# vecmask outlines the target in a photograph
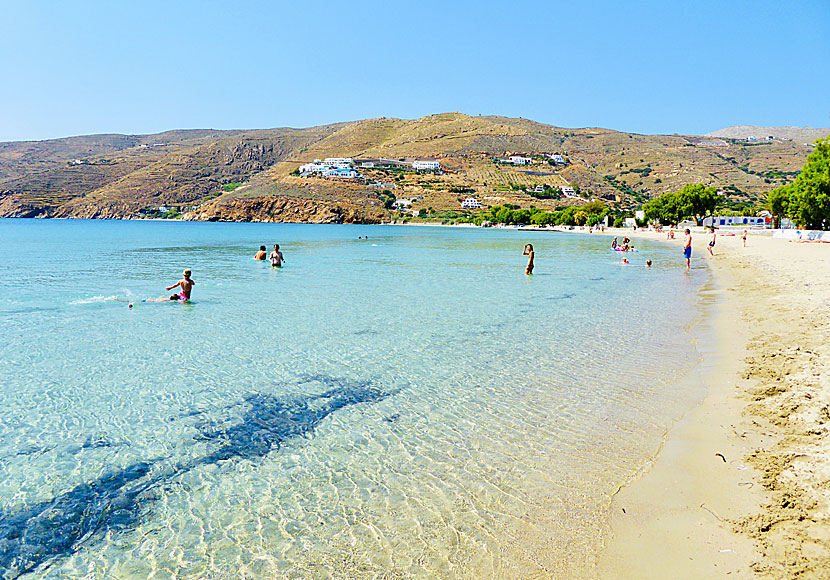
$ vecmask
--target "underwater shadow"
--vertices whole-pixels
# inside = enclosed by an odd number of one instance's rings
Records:
[[[350,384],[328,377],[314,377],[324,384],[338,385],[322,393],[280,397],[261,393],[249,394],[244,400],[246,410],[239,419],[228,424],[206,423],[197,426],[197,439],[216,443],[218,447],[206,455],[182,464],[166,467],[163,460],[138,461],[122,469],[112,471],[88,483],[81,484],[51,499],[12,511],[0,510],[0,578],[10,580],[76,552],[111,531],[124,531],[138,526],[144,508],[157,497],[154,489],[195,468],[237,458],[251,460],[264,457],[290,439],[310,436],[324,419],[335,412],[353,405],[376,402],[387,398],[391,394],[365,384]]]

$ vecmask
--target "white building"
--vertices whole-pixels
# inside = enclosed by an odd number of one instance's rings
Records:
[[[563,156],[559,154],[552,154],[547,156],[553,161],[558,164],[566,164],[565,160]]]
[[[408,208],[412,203],[412,201],[408,199],[399,199],[392,203],[392,206],[394,209],[401,210]]]
[[[353,158],[327,158],[322,162],[326,165],[337,168],[347,168],[353,165]]]
[[[440,170],[440,164],[438,161],[422,160],[415,160],[412,165],[413,169],[418,170]]]
[[[323,164],[318,160],[313,163],[304,164],[299,167],[298,170],[301,174],[310,174],[321,173],[326,170],[330,169],[330,167]]]
[[[461,207],[464,209],[480,209],[484,207],[477,199],[473,198],[467,198],[461,202]]]
[[[362,168],[365,168],[370,169],[375,167],[375,166],[374,162],[362,162],[361,165]]]
[[[565,186],[561,187],[561,189],[562,194],[566,197],[573,198],[577,197],[576,192],[574,188],[569,186]]]
[[[353,179],[358,177],[357,170],[350,168],[331,168],[324,171],[323,174],[324,177],[333,178],[349,179]]]
[[[518,156],[511,156],[509,159],[510,162],[515,165],[525,165],[531,163],[532,159],[528,157]]]
[[[756,217],[752,216],[715,216],[708,217],[703,220],[704,227],[734,226],[757,227],[766,227],[766,225],[772,223],[772,219],[767,217],[761,216]]]

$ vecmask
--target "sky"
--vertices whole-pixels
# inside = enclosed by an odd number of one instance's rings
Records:
[[[615,0],[478,2],[421,0],[416,2],[188,1],[94,1],[0,0],[0,141],[33,140],[97,133],[144,134],[183,128],[238,129],[309,126],[376,117],[414,118],[444,112],[521,117],[563,127],[600,127],[645,134],[702,134],[732,125],[830,127],[830,0],[619,1]]]

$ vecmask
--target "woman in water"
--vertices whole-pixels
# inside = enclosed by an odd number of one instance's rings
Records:
[[[711,227],[712,238],[708,245],[708,250],[710,253],[710,255],[714,256],[713,251],[716,241],[716,236],[715,229]]]
[[[528,275],[531,275],[534,267],[534,252],[532,244],[526,244],[524,248],[523,255],[529,256],[529,258],[525,273]]]

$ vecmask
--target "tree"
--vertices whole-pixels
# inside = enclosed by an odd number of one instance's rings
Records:
[[[791,187],[788,185],[776,189],[770,192],[767,196],[766,204],[768,209],[772,213],[774,221],[774,227],[779,228],[782,217],[789,215],[788,207],[790,202],[791,192]]]
[[[788,213],[800,227],[808,229],[830,229],[830,138],[817,141],[816,148],[809,156],[800,174],[790,186],[790,195],[787,205]]]

